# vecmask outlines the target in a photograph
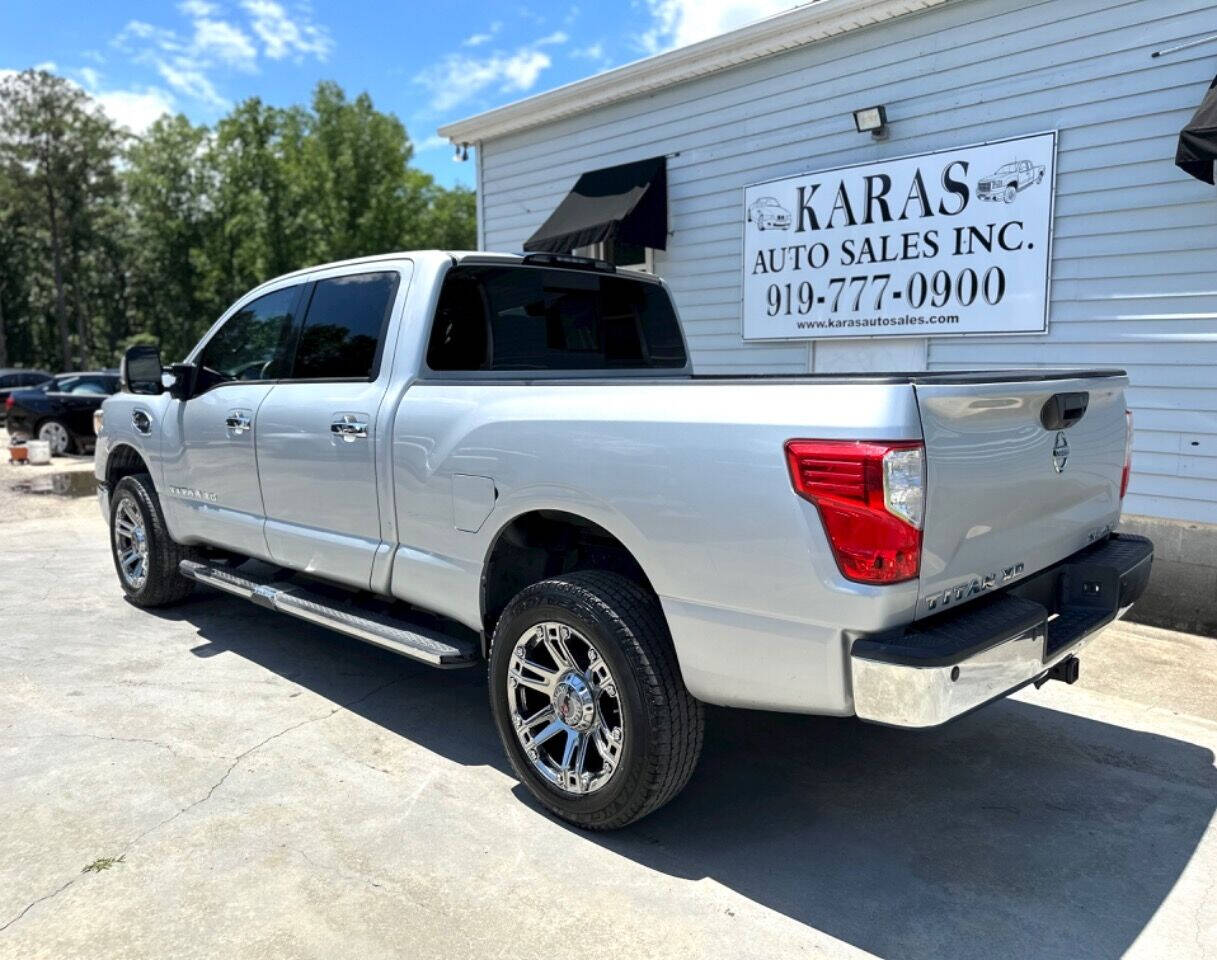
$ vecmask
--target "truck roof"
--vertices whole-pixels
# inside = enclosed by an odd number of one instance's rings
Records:
[[[270,278],[257,286],[251,292],[267,285],[320,270],[338,267],[385,262],[407,258],[432,257],[446,257],[457,263],[469,262],[484,263],[518,263],[527,259],[530,254],[487,251],[423,249],[395,251],[311,265]],[[660,278],[635,271],[628,271],[630,277],[660,283]],[[569,265],[553,264],[560,269]]]

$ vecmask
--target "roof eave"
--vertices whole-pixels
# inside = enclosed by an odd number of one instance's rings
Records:
[[[752,61],[945,3],[949,0],[815,0],[811,3],[688,46],[663,53],[440,127],[437,133],[455,143],[477,143],[514,133]]]

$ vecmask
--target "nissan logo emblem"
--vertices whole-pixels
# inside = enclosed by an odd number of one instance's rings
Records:
[[[1052,452],[1053,463],[1055,470],[1058,474],[1062,473],[1066,467],[1070,450],[1066,434],[1062,431],[1057,433]]]

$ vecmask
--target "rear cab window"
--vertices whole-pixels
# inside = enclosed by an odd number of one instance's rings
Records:
[[[688,361],[683,339],[668,293],[660,284],[615,274],[575,269],[558,269],[519,265],[471,265],[457,265],[446,274],[428,345],[427,364],[432,371],[549,371],[553,372],[685,370]]]

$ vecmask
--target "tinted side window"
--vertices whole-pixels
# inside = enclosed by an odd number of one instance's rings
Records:
[[[347,378],[371,378],[375,375],[380,344],[398,286],[398,272],[382,272],[325,279],[315,285],[296,352],[292,379]]]
[[[446,278],[428,348],[428,365],[435,370],[568,370],[681,368],[687,363],[681,333],[668,296],[660,285],[618,276],[571,270],[553,270],[531,267],[462,267],[451,270]]]
[[[199,387],[203,391],[223,382],[277,379],[284,375],[293,331],[293,309],[301,288],[297,286],[273,292],[253,301],[229,318],[206,345],[199,359]]]

